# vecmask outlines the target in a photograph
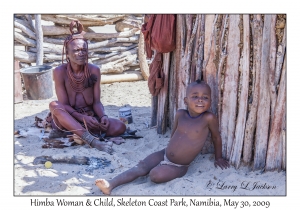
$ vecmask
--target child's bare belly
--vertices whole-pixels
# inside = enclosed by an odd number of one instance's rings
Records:
[[[174,163],[178,164],[187,165],[191,163],[199,153],[204,145],[206,138],[206,137],[199,137],[195,139],[191,139],[189,135],[184,133],[174,133],[173,137],[171,138],[169,143],[166,149],[166,155],[169,160]]]

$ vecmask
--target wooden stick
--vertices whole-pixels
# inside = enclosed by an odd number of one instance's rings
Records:
[[[222,74],[224,63],[227,57],[227,38],[229,37],[225,37],[225,32],[227,27],[228,19],[228,15],[226,15],[223,19],[222,36],[221,34],[220,45],[221,49],[220,54],[220,59],[217,71],[218,73],[217,77],[218,93],[218,116],[219,124],[221,124],[222,102],[222,97],[223,87],[221,79],[222,78]]]
[[[128,51],[123,52],[121,53],[108,58],[97,60],[96,59],[93,63],[96,65],[100,65],[103,64],[117,60],[118,60],[125,57],[129,55],[132,55],[137,54],[137,48],[133,48],[135,49],[132,49]]]
[[[147,81],[149,77],[150,73],[149,70],[149,66],[147,62],[145,50],[144,37],[143,33],[140,33],[138,48],[138,56],[140,67],[142,73],[143,79]]]
[[[282,66],[286,50],[286,28],[285,26],[283,38],[281,43],[279,44],[278,48],[276,61],[275,76],[275,85],[277,86],[279,82]]]
[[[30,14],[26,14],[28,15],[25,15],[25,17],[27,20],[29,27],[30,25],[30,30],[35,31],[35,27],[33,23],[32,18]]]
[[[89,39],[104,39],[119,38],[123,38],[130,37],[134,36],[136,32],[140,30],[139,28],[134,28],[128,31],[116,33],[92,33],[88,32],[84,34],[84,38]]]
[[[138,20],[131,19],[127,17],[122,21],[120,21],[116,22],[115,27],[116,31],[120,32],[124,31],[124,28],[138,28],[140,29],[142,25],[142,21],[137,19]]]
[[[112,52],[107,54],[103,54],[99,53],[89,52],[89,53],[88,57],[91,58],[95,58],[104,59],[109,58],[113,56],[118,55],[121,53],[119,52]]]
[[[185,15],[177,15],[178,19],[177,20],[181,26],[180,37],[180,45],[177,45],[179,49],[178,54],[179,52],[178,65],[177,73],[178,79],[177,77],[178,83],[178,95],[177,102],[178,106],[177,109],[181,108],[185,108],[184,100],[186,87],[186,82],[185,84],[186,79],[185,77],[186,75],[184,71],[182,71],[182,67],[183,67],[185,61],[183,60],[184,58],[184,53],[186,41],[185,30],[186,30],[185,23]]]
[[[283,119],[281,135],[282,139],[282,151],[283,149],[282,154],[282,170],[286,170],[286,134],[285,136],[286,130],[286,108],[284,111],[284,115]]]
[[[37,43],[36,46],[37,50],[36,59],[36,65],[43,65],[43,33],[41,25],[41,15],[37,14],[35,16],[35,24],[36,42]]]
[[[15,60],[17,60],[21,62],[30,63],[34,63],[36,60],[36,53],[33,53],[20,50],[16,49],[15,48],[15,52],[14,56]]]
[[[41,16],[43,20],[50,21],[61,25],[65,25],[69,26],[72,20],[80,20],[81,24],[86,27],[89,26],[103,26],[108,24],[112,24],[117,21],[122,19],[127,15],[121,15],[110,18],[90,18],[88,21],[85,17],[89,18],[87,17],[89,16],[75,15],[45,15],[45,14]]]
[[[19,29],[21,30],[31,38],[34,39],[36,39],[36,37],[35,33],[28,28],[24,25],[23,25],[16,21],[14,21],[14,26]]]
[[[172,130],[173,129],[173,125],[176,112],[176,91],[177,82],[176,77],[176,71],[175,67],[176,63],[176,56],[175,58],[176,48],[175,51],[171,52],[170,54],[171,60],[169,78],[169,83],[168,81],[169,87],[169,115],[168,113],[169,119],[169,126]]]
[[[136,60],[137,56],[136,54],[134,55],[130,55],[125,58],[122,58],[123,61],[119,62],[119,60],[112,62],[107,63],[99,65],[98,65],[101,71],[101,74],[116,73],[122,73],[124,71],[129,69],[130,68],[125,66],[128,65],[132,63]]]
[[[22,25],[27,28],[31,28],[31,25],[26,21],[18,18],[14,18],[14,22],[19,23],[21,25]]]
[[[44,36],[43,39],[43,41],[51,44],[59,45],[63,45],[65,40],[66,39],[57,39],[51,38]]]
[[[242,83],[241,86],[242,88],[240,96],[238,114],[236,124],[235,134],[230,159],[230,163],[234,165],[237,169],[240,165],[240,161],[242,152],[245,127],[247,113],[248,101],[249,76],[250,68],[250,28],[249,15],[243,15],[243,45],[241,73],[241,79]]]
[[[275,108],[274,116],[271,127],[270,135],[269,139],[268,144],[267,156],[265,170],[269,171],[277,169],[278,171],[281,170],[281,166],[283,158],[282,141],[282,125],[285,111],[286,97],[286,55],[285,57],[283,67],[281,75],[280,87],[279,88],[278,95]]]
[[[211,89],[211,100],[212,98],[211,106],[211,110],[214,114],[218,114],[217,107],[218,103],[217,76],[217,68],[214,62],[214,60],[216,56],[215,47],[216,49],[216,38],[215,40],[216,33],[214,28],[217,20],[218,19],[218,15],[209,15],[207,18],[206,23],[205,36],[207,43],[205,48],[204,49],[204,56],[205,61],[204,68],[203,67],[204,74],[203,75],[205,80],[210,87]]]
[[[270,114],[270,98],[268,80],[270,65],[269,67],[270,44],[270,36],[271,32],[270,28],[272,15],[264,15],[263,41],[261,59],[260,86],[258,107],[257,114],[259,116],[257,119],[255,144],[254,159],[254,164],[253,166],[255,170],[263,169],[265,167],[266,155],[266,151],[268,139],[269,138],[268,134],[269,130]]]
[[[151,121],[150,126],[152,127],[157,125],[157,118],[158,102],[158,96],[152,96],[151,103],[151,108],[152,106],[151,113]]]
[[[176,85],[174,87],[174,94],[173,109],[174,116],[173,115],[173,119],[174,117],[179,106],[179,88],[181,76],[180,73],[181,69],[180,68],[181,55],[182,47],[182,41],[181,43],[182,37],[181,38],[183,29],[182,22],[183,15],[177,15],[176,20],[176,48],[174,54],[175,54],[174,63],[175,61],[174,74],[175,83]],[[170,80],[170,84],[172,83]]]
[[[70,33],[69,27],[66,27],[54,25],[43,25],[42,27],[43,33],[45,36],[49,36],[64,35],[69,35]]]
[[[104,47],[92,49],[89,49],[89,52],[112,52],[117,51],[121,52],[129,50],[138,46],[138,44],[133,43],[116,43],[113,45],[109,45],[108,47]],[[129,46],[127,45],[129,44]]]
[[[275,84],[275,74],[276,48],[276,32],[275,34],[276,16],[278,15],[272,15],[271,18],[271,23],[270,46],[270,55],[269,60],[270,64],[269,81],[268,79],[269,85],[270,94],[271,102],[271,117],[270,121],[271,123],[274,116],[274,113],[276,101],[277,96],[276,89],[277,84]]]
[[[93,43],[89,44],[89,49],[93,49],[103,47],[108,46],[112,44],[114,44],[118,42],[138,42],[138,40],[139,36],[132,36],[134,37],[124,38],[113,38],[109,40],[107,40],[100,42]]]
[[[44,54],[44,61],[61,61],[62,59],[62,55],[50,54]]]
[[[121,74],[105,75],[101,75],[101,84],[104,84],[116,82],[127,82],[143,80],[142,74],[136,71],[131,71],[133,72],[125,72]]]
[[[185,65],[184,69],[185,69],[187,75],[186,76],[186,84],[188,84],[190,80],[191,65],[192,59],[192,52],[194,45],[193,47],[194,42],[194,38],[195,38],[198,26],[199,18],[199,17],[197,14],[193,29],[192,30],[189,38],[188,39],[188,40],[185,53]]]
[[[205,15],[203,14],[202,13],[201,18],[200,32],[200,36],[199,45],[200,43],[198,57],[196,68],[196,79],[200,79],[201,81],[202,77],[203,64],[204,58],[204,46],[205,28]]]
[[[19,41],[17,42],[21,43],[26,46],[30,46],[35,47],[36,45],[36,41],[32,39],[26,37],[19,33],[15,31],[14,33],[14,37],[15,41]]]
[[[254,133],[256,126],[257,113],[257,109],[259,97],[260,86],[260,82],[261,60],[262,38],[262,33],[263,23],[261,19],[261,15],[255,15],[253,22],[253,73],[254,71],[256,76],[255,81],[253,95],[253,99],[252,103],[250,107],[250,112],[248,116],[246,124],[244,141],[243,150],[243,161],[247,164],[251,163],[252,158],[252,154],[254,138]]]
[[[158,95],[158,101],[157,120],[157,133],[160,134],[164,134],[166,131],[167,126],[168,100],[168,91],[169,85],[168,87],[169,75],[170,57],[170,53],[163,53],[163,65],[164,81],[163,86],[160,91]]]
[[[227,97],[223,97],[222,110],[221,122],[221,126],[222,148],[222,153],[224,158],[229,159],[230,157],[234,136],[236,115],[237,101],[238,82],[239,70],[240,50],[238,46],[240,42],[240,31],[238,26],[240,20],[239,15],[229,15],[228,52],[226,67],[226,73],[224,87],[224,94]]]
[[[214,32],[214,26],[218,18],[218,15],[206,15],[205,20],[205,30],[204,55],[203,70],[202,68],[204,80],[206,81],[206,72],[205,74],[207,64],[208,64],[210,57],[212,44],[213,40]],[[214,21],[213,19],[214,17]]]
[[[199,54],[200,40],[201,23],[201,16],[199,13],[197,16],[198,20],[199,18],[198,23],[197,30],[195,38],[195,45],[192,57],[191,66],[191,71],[190,78],[191,82],[193,82],[195,81],[197,77],[196,76],[196,69],[198,54]]]

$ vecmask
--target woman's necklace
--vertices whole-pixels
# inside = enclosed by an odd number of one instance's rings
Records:
[[[67,65],[67,74],[69,81],[69,83],[72,89],[76,92],[83,92],[86,88],[84,84],[85,80],[90,77],[90,72],[86,64],[84,67],[84,71],[79,74],[78,76],[73,73],[72,68],[70,62]]]

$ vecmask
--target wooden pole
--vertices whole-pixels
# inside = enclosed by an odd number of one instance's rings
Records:
[[[169,78],[169,83],[168,81],[169,87],[169,110],[168,114],[169,122],[169,126],[172,130],[175,116],[177,110],[176,109],[177,96],[176,91],[177,82],[176,77],[176,71],[175,67],[176,63],[176,58],[175,54],[176,52],[176,48],[175,51],[171,52],[170,54],[171,60]],[[177,40],[177,37],[176,38]]]
[[[217,81],[217,68],[214,62],[216,54],[215,50],[216,46],[216,42],[215,38],[216,34],[214,29],[215,27],[216,22],[218,18],[218,15],[207,15],[206,23],[205,36],[206,41],[207,41],[205,49],[204,47],[205,62],[205,66],[203,69],[205,75],[203,75],[205,79],[205,80],[210,87],[211,89],[211,97],[212,101],[211,106],[211,110],[214,114],[218,115],[217,106],[218,102]]]
[[[101,76],[101,84],[104,84],[116,82],[127,82],[143,80],[141,73],[134,71],[130,72],[128,72],[120,74],[102,75]]]
[[[246,124],[244,141],[243,152],[243,160],[246,164],[250,164],[251,161],[253,156],[252,156],[254,137],[254,132],[256,127],[257,111],[259,97],[260,85],[261,60],[262,37],[263,21],[262,23],[261,15],[255,15],[253,21],[253,26],[252,24],[253,30],[253,72],[255,72],[255,78],[252,79],[255,80],[254,85],[253,98],[252,103],[250,107],[250,112],[248,116]]]
[[[239,15],[229,15],[228,46],[228,54],[227,58],[224,89],[224,93],[223,94],[227,96],[223,98],[222,106],[221,127],[221,134],[223,147],[222,148],[222,153],[224,158],[229,159],[230,157],[234,136],[235,128],[237,102],[238,86],[239,69],[240,51],[239,47],[240,39],[240,33],[239,26],[240,19]]]
[[[277,169],[278,171],[281,170],[283,150],[282,147],[283,147],[282,134],[281,135],[282,129],[282,125],[285,112],[286,96],[286,57],[285,55],[284,62],[281,77],[280,85],[274,113],[274,117],[272,122],[268,146],[266,164],[265,169],[268,171]]]
[[[37,50],[36,65],[43,65],[43,34],[41,22],[41,16],[40,14],[36,14],[35,17],[35,32],[36,36],[37,46],[36,45]]]
[[[163,53],[163,65],[164,81],[163,86],[158,95],[158,101],[157,120],[157,133],[160,134],[164,134],[166,131],[167,127],[168,101],[168,85],[169,77],[170,57],[170,53]]]
[[[236,165],[234,166],[239,168],[242,151],[243,143],[247,113],[248,101],[249,76],[250,68],[250,28],[249,15],[243,15],[243,46],[241,68],[241,91],[239,102],[239,107],[237,119],[236,124],[235,134],[233,144],[230,160],[230,164]]]
[[[220,40],[220,46],[221,48],[219,58],[220,56],[220,58],[217,71],[218,73],[217,77],[218,93],[218,116],[219,124],[221,124],[222,103],[222,94],[223,90],[222,79],[222,73],[224,65],[224,63],[227,57],[227,35],[225,38],[225,33],[227,29],[228,17],[228,15],[226,15],[223,19],[222,30],[222,34]]]
[[[140,33],[138,48],[138,56],[140,67],[144,80],[146,80],[147,81],[149,77],[149,66],[147,62],[145,51],[144,37],[143,33]]]
[[[151,105],[152,108],[151,113],[151,121],[150,126],[152,127],[157,125],[157,118],[158,102],[158,96],[152,96]]]
[[[271,29],[270,40],[270,55],[269,59],[270,65],[269,80],[269,86],[271,102],[271,119],[270,121],[271,123],[274,116],[274,113],[277,95],[277,93],[276,88],[277,84],[275,84],[275,73],[276,55],[276,36],[275,29],[276,19],[276,15],[272,15],[271,20],[271,24],[270,31]]]
[[[267,148],[269,127],[270,117],[270,96],[268,80],[270,67],[269,63],[270,47],[270,36],[271,32],[270,28],[272,15],[264,15],[263,42],[261,56],[261,62],[260,83],[259,100],[258,105],[257,116],[259,116],[257,119],[255,144],[254,159],[254,170],[264,169],[265,165]]]
[[[202,79],[202,73],[204,57],[204,47],[205,29],[205,16],[207,15],[202,14],[201,17],[200,34],[198,57],[196,68],[196,79]]]
[[[178,61],[177,74],[178,86],[178,90],[177,94],[178,94],[177,102],[178,106],[177,109],[182,109],[186,108],[184,101],[186,86],[186,72],[183,68],[185,62],[184,59],[184,53],[186,45],[186,30],[185,19],[186,19],[185,15],[178,15],[178,19],[177,20],[181,26],[180,37],[180,45],[177,45],[179,49],[178,50],[178,59],[176,58],[177,63]]]

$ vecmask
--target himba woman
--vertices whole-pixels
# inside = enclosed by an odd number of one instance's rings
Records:
[[[71,34],[65,39],[62,58],[62,65],[56,67],[53,73],[53,77],[58,101],[52,101],[49,105],[51,113],[53,130],[51,132],[49,136],[50,138],[61,137],[65,131],[71,132],[77,136],[85,143],[92,147],[105,152],[110,153],[112,152],[112,142],[107,143],[99,140],[96,136],[98,136],[104,133],[107,136],[118,136],[124,133],[126,129],[125,124],[119,120],[110,118],[105,114],[104,108],[100,100],[101,91],[100,86],[101,75],[99,67],[88,62],[88,44],[83,35],[84,33],[82,24],[78,21],[72,21],[70,25]],[[67,63],[63,63],[65,52]],[[74,32],[74,27],[78,29]]]

